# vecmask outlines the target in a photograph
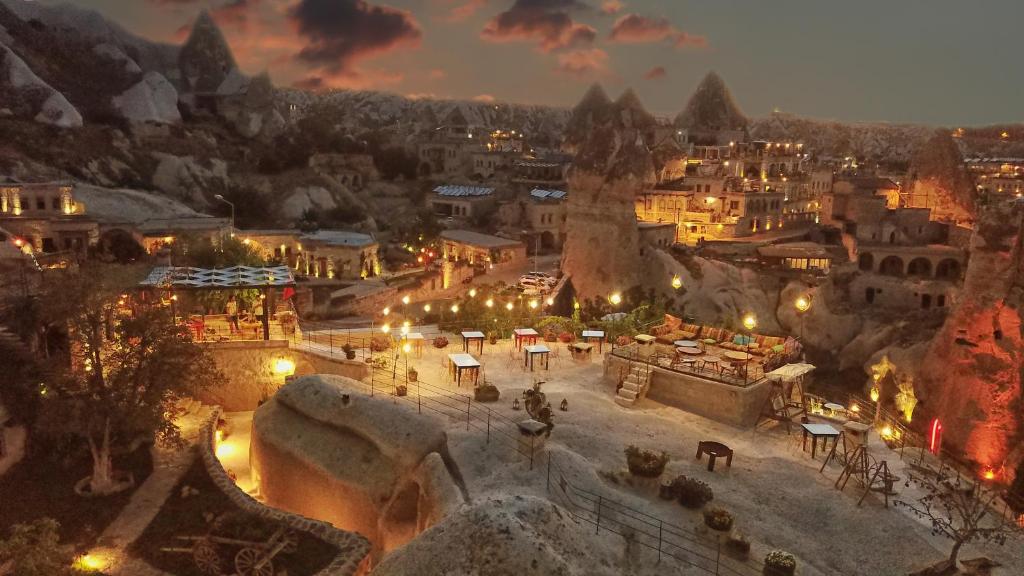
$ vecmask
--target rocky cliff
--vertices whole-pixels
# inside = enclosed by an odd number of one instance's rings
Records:
[[[701,82],[684,108],[675,119],[675,125],[680,128],[688,130],[692,133],[713,132],[728,130],[742,130],[747,127],[748,121],[735,102],[723,79],[716,72],[709,72]]]
[[[65,128],[82,126],[83,121],[81,114],[65,97],[36,75],[17,54],[5,45],[0,44],[0,115],[15,116],[34,119],[39,122]]]
[[[562,143],[562,149],[569,153],[576,153],[582,143],[587,140],[593,127],[603,121],[602,115],[607,112],[612,102],[603,88],[600,84],[594,83],[587,91],[579,103],[572,109],[572,113],[565,127]]]
[[[182,91],[193,93],[215,93],[237,64],[222,32],[208,12],[204,9],[197,18],[189,36],[178,56]]]
[[[584,299],[601,299],[641,284],[641,249],[634,204],[637,193],[655,180],[653,160],[644,140],[644,130],[649,127],[650,117],[630,90],[619,99],[592,114],[601,121],[594,125],[585,141],[581,144],[570,172],[569,182],[571,190],[567,207],[567,238],[563,253],[562,268],[569,277],[577,295]]]
[[[960,150],[947,130],[939,130],[917,150],[910,165],[911,197],[914,206],[932,208],[931,219],[960,223],[969,225],[975,218],[975,189],[972,181],[966,172]]]

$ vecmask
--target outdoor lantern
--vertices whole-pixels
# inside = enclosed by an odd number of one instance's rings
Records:
[[[408,295],[404,295],[401,301],[404,305],[408,305],[410,302],[410,298]]]
[[[514,307],[514,305],[512,302],[508,302],[506,305],[506,309],[510,311],[512,311]]]
[[[475,288],[472,288],[471,290],[470,288],[469,295],[472,299],[473,298],[476,296],[477,292]]]
[[[382,312],[384,316],[388,316],[390,313],[390,309],[389,307],[385,307],[382,311]]]
[[[752,331],[756,328],[757,324],[756,317],[752,314],[747,314],[742,321],[743,325],[748,331]]]
[[[531,300],[529,303],[529,307],[532,309],[536,309],[538,306],[538,302],[535,300]]]
[[[617,306],[622,303],[622,298],[620,293],[617,292],[610,295],[609,301],[612,305]]]
[[[296,366],[294,361],[282,356],[277,359],[274,364],[274,372],[279,375],[290,376],[294,374]]]
[[[408,342],[403,345],[402,351],[406,354],[409,354],[411,351],[411,346]]]
[[[486,300],[485,304],[488,308],[492,308],[494,304],[493,299],[488,298],[490,299]]]
[[[681,278],[677,275],[675,275],[672,279],[671,284],[673,288],[679,290],[682,286],[682,282]]]
[[[880,398],[880,392],[879,387],[875,386],[870,389],[870,397],[873,402],[878,402]]]
[[[807,311],[811,307],[811,302],[809,297],[804,295],[800,295],[796,300],[794,305],[798,312],[802,313]]]
[[[518,398],[514,398],[512,406],[514,411],[515,410],[519,410],[520,408],[520,404]]]
[[[425,312],[429,313],[431,309],[431,305],[428,303],[429,304],[424,304],[423,308],[424,312]]]
[[[387,334],[390,332],[390,328],[389,324],[384,323],[381,327],[381,329],[382,333]]]
[[[986,480],[994,480],[996,476],[996,474],[994,470],[990,467],[985,470],[983,474],[983,478]]]
[[[563,398],[562,402],[560,404],[560,410],[563,411],[568,411],[568,403],[566,398]]]
[[[453,304],[451,307],[451,312],[453,313],[457,313],[459,312],[459,308],[458,304]]]
[[[546,304],[549,306],[553,306],[554,304],[554,298],[552,297],[548,297],[546,301]]]

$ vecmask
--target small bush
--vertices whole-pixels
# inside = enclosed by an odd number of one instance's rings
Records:
[[[571,343],[574,339],[573,334],[568,332],[562,332],[559,336],[559,340],[564,343]]]
[[[680,504],[689,508],[696,509],[700,508],[709,502],[713,499],[713,491],[707,484],[694,478],[690,478],[684,475],[680,475],[674,482],[676,495]]]
[[[669,459],[668,454],[664,452],[658,453],[652,451],[641,449],[633,445],[629,445],[624,452],[626,456],[628,468],[631,474],[643,477],[657,477],[662,474]]]
[[[787,552],[779,550],[773,550],[766,555],[764,563],[764,574],[772,576],[780,575],[781,576],[790,576],[794,574],[796,569],[796,560],[794,556]]]
[[[704,510],[703,515],[704,521],[706,525],[714,530],[723,531],[727,531],[731,529],[734,521],[730,512],[720,508],[710,508]]]
[[[392,343],[390,338],[385,336],[376,336],[372,338],[370,345],[371,351],[377,353],[386,351],[390,348]]]
[[[725,552],[731,556],[745,561],[749,556],[751,544],[744,534],[733,531],[729,536],[725,543]]]
[[[448,346],[449,342],[447,338],[443,336],[437,336],[433,341],[433,345],[435,348],[442,349]]]

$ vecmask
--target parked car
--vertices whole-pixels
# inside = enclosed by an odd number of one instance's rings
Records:
[[[558,281],[548,274],[541,272],[529,272],[522,275],[519,280],[519,286],[524,289],[534,289],[543,292],[547,291],[553,288]]]

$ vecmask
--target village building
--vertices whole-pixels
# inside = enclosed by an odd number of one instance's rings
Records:
[[[491,187],[455,185],[442,185],[435,188],[427,200],[428,205],[435,214],[441,217],[471,218],[492,208],[496,205],[495,188]]]
[[[526,256],[526,245],[521,241],[464,230],[453,229],[441,232],[442,252],[443,258],[448,261],[457,263],[465,262],[473,266],[486,268],[492,265],[507,264],[525,260]]]
[[[335,179],[344,186],[353,190],[360,190],[370,181],[376,180],[379,176],[372,155],[364,153],[318,153],[310,157],[309,166],[318,174]]]
[[[240,230],[238,234],[243,243],[258,251],[267,260],[278,262],[295,270],[298,275],[327,279],[351,280],[378,276],[383,272],[379,256],[380,245],[371,235],[356,232],[333,230],[323,230],[307,233],[297,230]]]
[[[513,166],[512,182],[521,185],[546,189],[564,189],[567,185],[567,176],[571,160],[567,158],[552,158],[548,159],[524,159],[516,161]]]
[[[502,203],[498,210],[498,217],[503,230],[520,234],[523,240],[531,246],[546,249],[560,248],[565,241],[567,212],[566,204],[567,194],[564,190],[554,190],[534,189],[528,194],[522,194],[513,201]]]
[[[193,217],[154,218],[137,223],[126,225],[148,253],[154,254],[178,241],[184,237],[201,240],[218,247],[224,238],[228,237],[232,231],[230,219],[202,215]],[[121,229],[121,224],[105,223],[103,227],[105,235],[108,229]]]
[[[95,220],[87,216],[84,204],[75,200],[73,184],[56,182],[31,184],[0,184],[0,225],[16,238],[23,248],[32,252],[49,254],[63,252],[85,256],[90,248],[96,246],[99,240],[99,226]]]

